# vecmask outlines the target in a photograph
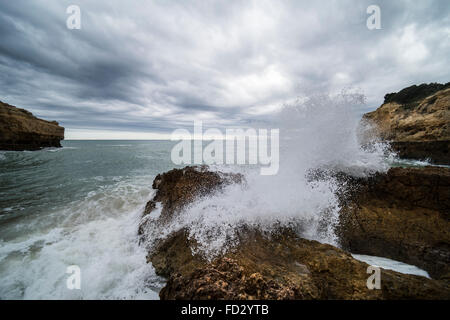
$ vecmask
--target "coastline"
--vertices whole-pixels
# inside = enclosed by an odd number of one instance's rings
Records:
[[[294,224],[294,229],[283,227],[266,233],[243,226],[237,244],[216,257],[208,258],[193,248],[197,247],[195,239],[189,237],[187,230],[180,229],[159,239],[158,243],[150,245],[149,258],[159,275],[166,277],[168,281],[159,296],[164,299],[350,299],[450,299],[447,275],[432,274],[438,278],[428,279],[423,271],[415,270],[423,276],[411,276],[386,269],[381,270],[383,279],[388,279],[380,293],[364,290],[366,284],[365,269],[368,265],[351,258],[348,254],[335,247],[301,238]],[[165,228],[168,220],[186,205],[185,201],[192,201],[193,194],[202,197],[215,190],[218,182],[212,183],[209,178],[195,178],[212,174],[206,169],[188,168],[173,170],[154,179],[154,186],[157,190],[155,197],[147,204],[140,230],[145,242],[145,230],[154,226]],[[392,257],[392,244],[381,246],[377,253],[379,257]],[[150,219],[144,219],[152,215],[156,202],[161,202],[163,212]],[[401,228],[410,229],[407,218],[400,223]],[[415,230],[410,234],[420,238],[429,233],[420,234]],[[422,169],[411,169],[412,177]],[[359,249],[358,254],[370,254],[372,253]],[[187,193],[178,194],[178,190],[191,190]],[[411,199],[396,196],[408,203]],[[439,241],[449,241],[437,235]],[[405,257],[397,256],[398,260],[404,261]],[[394,234],[400,231],[394,229],[389,233]],[[179,171],[178,179],[172,176]],[[323,295],[325,284],[327,293]],[[426,220],[429,213],[424,212]],[[449,230],[443,226],[441,231]],[[368,192],[367,197],[374,197]],[[435,260],[431,264],[440,263]],[[324,249],[325,255],[320,254]],[[382,230],[375,226],[375,230]],[[444,259],[444,266],[448,265]],[[300,279],[296,272],[300,272]],[[373,255],[369,259],[374,259]]]

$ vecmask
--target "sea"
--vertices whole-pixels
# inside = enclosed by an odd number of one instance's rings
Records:
[[[0,299],[158,299],[158,292],[164,284],[164,280],[156,275],[151,264],[146,262],[146,250],[138,242],[137,230],[144,206],[153,195],[152,182],[156,175],[176,167],[170,160],[170,151],[174,144],[172,141],[62,141],[63,148],[50,148],[37,151],[2,151],[0,155]],[[354,255],[361,260],[403,272],[428,276],[426,272],[415,267],[386,259]],[[72,265],[80,266],[82,287],[78,290],[68,290],[67,281],[70,276],[66,269]]]
[[[151,263],[147,263],[146,256],[151,243],[181,229],[187,230],[188,236],[196,241],[198,253],[210,258],[227,251],[237,240],[236,230],[243,226],[255,227],[268,232],[282,226],[296,226],[303,237],[338,246],[333,227],[338,219],[339,203],[336,193],[341,186],[332,173],[338,171],[357,176],[368,176],[377,172],[385,172],[392,166],[425,166],[428,162],[398,160],[389,150],[389,146],[375,141],[368,147],[362,147],[359,136],[361,131],[360,117],[356,112],[361,96],[345,94],[337,98],[319,96],[287,106],[270,124],[270,128],[280,128],[279,172],[275,175],[262,176],[256,166],[212,166],[211,170],[238,172],[244,174],[246,183],[226,187],[223,192],[199,199],[162,229],[152,223],[146,232],[146,242],[139,242],[138,228],[146,202],[153,197],[152,182],[156,175],[180,166],[171,161],[171,152],[176,142],[168,140],[161,141],[63,140],[61,148],[48,148],[37,151],[0,151],[0,299],[157,299],[165,280],[156,275]],[[357,259],[385,268],[401,272],[429,276],[426,272],[415,267],[384,258],[354,255]],[[321,178],[310,180],[319,169]],[[156,218],[149,214],[146,219]]]
[[[63,148],[52,148],[35,151],[10,152],[6,151],[0,153],[0,299],[157,299],[159,290],[163,284],[162,279],[156,276],[151,265],[146,263],[146,250],[138,244],[137,226],[146,202],[153,196],[152,181],[157,174],[175,167],[170,160],[171,141],[62,141]],[[80,266],[82,286],[79,290],[69,290],[66,283],[68,278],[67,267],[73,265]]]

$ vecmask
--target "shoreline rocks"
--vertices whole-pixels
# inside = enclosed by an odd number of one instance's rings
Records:
[[[381,290],[371,290],[367,288],[367,264],[353,258],[348,252],[330,245],[300,238],[291,229],[281,229],[270,234],[264,234],[257,230],[244,229],[239,231],[240,237],[239,244],[227,253],[219,256],[210,261],[199,254],[193,254],[194,241],[188,238],[185,230],[179,230],[158,243],[148,254],[148,261],[152,263],[158,275],[166,277],[168,281],[160,293],[160,299],[450,299],[450,288],[447,282],[381,269]],[[228,183],[244,183],[243,178],[238,175],[209,172],[206,167],[198,168],[187,167],[183,169],[175,169],[156,177],[153,186],[158,190],[155,196],[147,205],[145,215],[150,214],[159,201],[162,208],[158,221],[148,220],[140,225],[140,235],[145,238],[145,229],[148,223],[157,223],[171,218],[188,203],[196,197],[216,191]],[[441,206],[438,202],[433,206]]]
[[[209,171],[207,166],[189,166],[182,169],[173,169],[167,172],[157,175],[153,181],[152,188],[156,190],[156,194],[146,205],[144,211],[144,216],[153,211],[159,202],[162,206],[161,214],[159,220],[161,222],[165,222],[184,207],[197,198],[203,196],[210,194],[215,191],[220,191],[223,187],[232,183],[239,183],[243,182],[243,176],[239,174],[222,173]],[[139,235],[145,234],[146,223],[145,219],[139,226]]]
[[[257,232],[248,233],[233,251],[210,262],[204,261],[192,255],[185,237],[181,234],[176,235],[170,240],[177,244],[158,251],[158,256],[171,257],[167,261],[172,271],[168,277],[168,282],[159,294],[161,299],[298,299],[304,300],[319,299],[450,299],[450,291],[447,285],[441,282],[418,276],[401,274],[390,270],[381,269],[381,290],[371,290],[367,288],[367,269],[368,265],[355,259],[348,253],[330,245],[299,238],[287,230],[268,237]],[[154,267],[159,272],[159,264]]]
[[[238,230],[239,242],[224,254],[208,259],[196,252],[196,244],[184,229],[176,231],[155,243],[149,251],[147,259],[153,264],[157,274],[169,279],[160,293],[160,299],[445,299],[450,300],[450,168],[436,167],[418,168],[392,168],[386,173],[379,173],[367,178],[357,178],[338,173],[334,178],[341,179],[343,188],[337,192],[341,202],[339,222],[336,228],[341,248],[301,238],[294,230],[285,228],[269,233],[245,227]],[[363,120],[375,124],[374,135],[390,142],[392,148],[403,158],[430,160],[435,163],[450,164],[450,83],[413,86],[385,96],[384,104],[375,111],[364,115]],[[162,227],[195,199],[222,190],[223,186],[232,183],[246,183],[241,175],[212,172],[206,167],[185,167],[156,176],[153,185],[157,195],[146,205],[144,217],[157,208],[162,210],[156,219],[143,219],[138,233],[145,239],[147,227],[155,226]],[[427,271],[433,279],[381,269],[381,290],[370,290],[367,286],[367,264],[353,258],[347,250],[354,253],[384,257],[415,265]],[[310,178],[321,178],[318,172]]]
[[[450,168],[425,167],[423,168],[392,168],[385,174],[379,174],[367,179],[350,179],[347,193],[343,198],[344,203],[340,215],[340,223],[336,231],[340,237],[342,247],[354,253],[366,254],[385,257],[415,265],[427,271],[432,278],[450,280]]]
[[[0,101],[0,150],[20,151],[27,150],[38,150],[47,147],[61,147],[60,141],[64,139],[64,128],[60,126],[57,121],[48,121],[40,119],[32,115],[29,111],[15,107]]]
[[[393,149],[402,158],[422,160],[428,159],[432,162],[438,164],[450,164],[450,83],[444,84],[431,83],[433,84],[423,84],[406,88],[397,93],[392,93],[385,95],[384,103],[376,110],[363,115],[363,120],[375,125],[374,135],[390,142]]]

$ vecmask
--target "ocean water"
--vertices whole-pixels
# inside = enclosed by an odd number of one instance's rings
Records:
[[[137,227],[144,205],[152,196],[152,182],[155,175],[175,167],[170,160],[171,141],[62,141],[63,148],[42,150],[34,152],[0,152],[0,299],[158,299],[157,293],[163,282],[155,275],[151,264],[145,263],[146,250],[137,244]],[[70,274],[66,274],[66,268],[71,265],[79,265],[81,272],[81,290],[67,290],[66,282]]]
[[[0,152],[0,299],[158,299],[158,291],[164,284],[164,280],[155,275],[153,267],[146,263],[146,248],[138,244],[137,229],[145,203],[154,195],[151,185],[155,175],[176,167],[170,160],[170,152],[174,143],[169,141],[62,141],[63,148],[42,150],[33,152]],[[293,210],[300,202],[287,204],[282,208],[274,209],[283,204],[277,201],[260,188],[272,189],[266,184],[272,181],[279,186],[272,176],[265,182],[250,171],[234,168],[219,168],[223,170],[239,171],[247,175],[250,183],[256,183],[258,187],[244,192],[240,189],[230,189],[224,194],[202,200],[187,211],[184,221],[171,228],[190,226],[192,234],[202,240],[206,251],[225,247],[219,235],[226,235],[239,223],[260,223],[259,227],[270,226],[269,221],[275,222],[289,221],[304,212]],[[423,270],[383,258],[357,256],[362,260],[401,272],[427,275]],[[68,290],[66,283],[68,277],[67,266],[78,265],[81,271],[81,290]],[[329,196],[329,184],[314,187],[320,194],[309,193],[298,201],[316,204],[325,203],[322,196]],[[265,213],[258,215],[250,209],[248,217],[239,219],[232,212],[270,204],[266,202],[261,203],[262,198],[275,202]],[[199,221],[207,210],[214,220]],[[212,242],[206,235],[214,231],[217,238]],[[160,238],[168,230],[155,230]],[[314,218],[308,219],[314,226]],[[309,205],[309,210],[318,209]],[[221,224],[226,229],[217,229]],[[318,238],[313,233],[309,238]],[[208,210],[214,205],[214,211]],[[224,215],[231,214],[231,218]]]

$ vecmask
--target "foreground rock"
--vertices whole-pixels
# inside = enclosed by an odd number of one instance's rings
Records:
[[[183,233],[176,234],[161,246],[151,257],[152,261],[157,273],[168,277],[168,282],[160,293],[161,299],[450,299],[450,290],[444,283],[417,276],[401,274],[393,271],[381,270],[381,290],[369,290],[366,285],[368,276],[367,271],[368,265],[352,258],[348,253],[332,246],[299,238],[287,231],[268,238],[256,232],[248,234],[234,251],[214,260],[210,263],[191,253],[190,246],[195,244],[190,243]]]
[[[342,211],[340,217],[341,221],[339,231],[343,247],[354,253],[359,253],[386,257],[412,264],[426,270],[431,277],[450,280],[450,168],[427,167],[425,168],[391,168],[387,174],[379,174],[369,179],[354,179],[350,183],[350,188],[346,197],[346,205]]]
[[[46,147],[61,147],[60,141],[64,139],[64,128],[58,125],[57,121],[48,121],[37,118],[27,111],[7,104],[0,101],[0,150],[13,150],[17,151],[28,150],[37,150]]]
[[[154,198],[147,203],[144,212],[145,216],[155,209],[158,202],[162,207],[159,222],[165,222],[191,202],[199,197],[207,195],[215,191],[220,191],[223,187],[232,183],[242,183],[243,177],[237,174],[228,174],[209,171],[207,166],[193,166],[180,169],[174,169],[162,174],[158,174],[155,178],[152,185],[153,189],[157,190]],[[139,234],[145,233],[145,222],[140,225]]]
[[[412,86],[404,89],[397,93],[386,94],[383,105],[376,110],[364,115],[364,119],[374,123],[376,125],[377,133],[380,137],[391,142],[393,149],[397,151],[402,158],[421,159],[430,159],[433,163],[450,164],[450,82],[444,85],[438,84],[423,84],[419,86]]]
[[[284,229],[269,236],[255,230],[241,229],[239,245],[226,254],[209,261],[200,255],[193,255],[191,249],[197,245],[187,237],[185,230],[181,230],[173,234],[153,247],[148,256],[158,274],[168,278],[167,284],[160,292],[161,299],[450,299],[450,289],[445,282],[427,279],[423,277],[403,274],[387,270],[382,270],[381,279],[381,290],[368,290],[367,285],[367,264],[354,259],[346,252],[333,246],[299,238],[290,230]],[[146,214],[150,214],[160,200],[163,207],[162,212],[157,221],[147,221],[141,225],[140,233],[145,236],[146,223],[158,223],[171,218],[188,203],[196,197],[212,192],[229,183],[242,182],[242,177],[235,175],[223,175],[202,169],[185,168],[173,170],[158,176],[153,183],[157,191],[154,199],[147,205]]]

